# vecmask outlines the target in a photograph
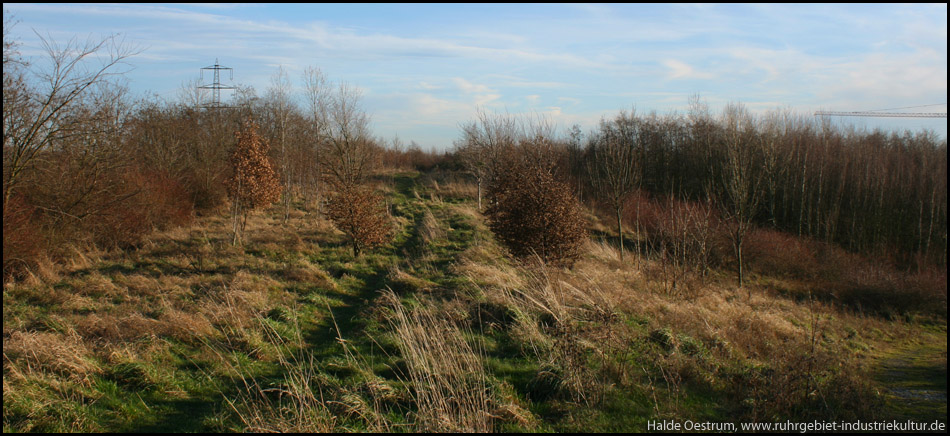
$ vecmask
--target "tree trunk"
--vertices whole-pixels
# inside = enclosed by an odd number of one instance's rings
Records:
[[[618,206],[616,208],[616,214],[618,230],[618,234],[620,246],[620,261],[623,262],[624,258],[624,241],[621,216],[622,207]]]
[[[477,180],[477,195],[478,211],[481,212],[482,208],[482,179],[480,176]]]

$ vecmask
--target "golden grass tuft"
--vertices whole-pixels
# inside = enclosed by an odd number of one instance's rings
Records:
[[[436,240],[446,238],[447,234],[439,222],[428,208],[423,212],[423,216],[418,226],[418,233],[423,244],[427,245]]]
[[[284,277],[290,281],[302,283],[318,287],[320,289],[328,291],[332,291],[337,289],[337,285],[327,272],[318,266],[313,264],[306,259],[301,259],[287,266],[283,272]]]
[[[487,432],[492,430],[491,411],[495,402],[488,390],[489,383],[482,356],[465,341],[463,331],[424,306],[413,309],[406,309],[393,291],[385,291],[382,296],[383,303],[392,308],[390,323],[397,337],[399,350],[408,363],[407,381],[414,387],[413,393],[417,407],[416,431],[431,432]]]
[[[164,325],[162,330],[167,335],[177,340],[187,343],[198,343],[205,338],[212,337],[215,332],[215,328],[211,323],[204,315],[197,313],[192,313],[172,308],[163,312],[159,319]]]
[[[14,331],[3,343],[5,378],[8,367],[10,376],[21,378],[33,373],[52,373],[60,375],[74,381],[85,383],[89,381],[89,376],[100,370],[91,355],[91,351],[75,331],[67,333],[49,332],[32,332]]]

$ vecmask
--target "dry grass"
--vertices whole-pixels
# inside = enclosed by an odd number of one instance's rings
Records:
[[[543,370],[536,379],[551,386],[552,395],[594,405],[614,386],[666,386],[665,413],[680,414],[684,383],[714,384],[731,383],[737,399],[752,398],[746,417],[762,418],[766,412],[781,416],[830,416],[869,416],[877,401],[867,382],[867,349],[878,344],[884,348],[892,338],[910,335],[912,330],[881,319],[848,313],[814,299],[800,302],[780,297],[764,287],[749,293],[710,280],[689,294],[670,293],[663,281],[642,272],[661,267],[657,261],[645,259],[640,271],[634,262],[619,263],[619,252],[608,244],[593,242],[587,245],[587,253],[571,270],[529,265],[509,266],[497,261],[486,261],[486,256],[474,249],[462,256],[459,267],[489,300],[522,314],[510,333],[541,361]],[[628,353],[630,343],[658,344],[657,352],[645,347],[638,367],[618,366],[610,357]],[[629,316],[648,322],[641,329],[619,321]],[[890,338],[859,333],[889,331]],[[599,356],[600,365],[590,365],[590,356]],[[763,372],[747,368],[769,368]]]
[[[446,231],[428,208],[426,208],[422,218],[418,226],[417,231],[420,237],[422,244],[427,245],[438,239],[445,239],[447,234]]]
[[[489,391],[489,382],[480,354],[465,341],[462,330],[424,306],[411,310],[404,307],[392,291],[383,293],[383,302],[393,310],[390,322],[398,340],[399,350],[408,363],[407,381],[413,388],[417,414],[416,430],[426,432],[487,432],[492,430],[491,411],[495,403]]]
[[[260,433],[284,432],[301,433],[326,433],[340,430],[338,423],[325,398],[318,365],[313,355],[301,349],[303,342],[298,325],[292,341],[288,341],[265,322],[263,317],[258,316],[254,320],[265,333],[265,340],[273,351],[280,368],[284,370],[283,382],[276,386],[263,385],[257,378],[246,376],[250,372],[239,362],[227,358],[224,351],[216,351],[229,368],[229,372],[239,389],[236,398],[224,397],[228,406],[241,423],[241,431]]]
[[[323,290],[332,291],[337,289],[337,285],[328,274],[325,270],[306,259],[302,259],[292,264],[288,264],[283,274],[287,280],[311,285]]]
[[[438,174],[440,175],[425,176],[423,180],[424,186],[435,196],[441,199],[476,200],[478,193],[478,189],[477,185],[466,177],[461,177],[454,174]]]
[[[191,358],[202,361],[208,377],[230,377],[240,394],[225,397],[227,410],[240,431],[330,432],[358,430],[493,431],[505,422],[521,429],[549,429],[523,403],[589,411],[622,394],[650,397],[657,417],[685,417],[697,412],[693,395],[724,391],[732,419],[867,417],[877,396],[867,390],[868,357],[914,335],[920,327],[843,310],[831,301],[806,298],[815,285],[794,274],[754,277],[740,293],[730,279],[683,269],[675,272],[677,285],[672,287],[667,263],[646,257],[637,262],[605,241],[587,241],[581,258],[569,269],[513,260],[494,240],[472,203],[450,203],[455,190],[475,189],[470,183],[430,180],[422,199],[434,193],[447,201],[423,210],[414,228],[421,248],[404,259],[374,259],[372,266],[322,255],[345,239],[325,218],[296,212],[285,225],[276,215],[251,215],[243,248],[231,245],[225,216],[206,217],[193,226],[155,234],[133,252],[89,252],[59,266],[40,263],[24,279],[4,285],[4,402],[44,411],[94,403],[97,397],[90,380],[126,377],[116,369],[129,368],[131,383],[145,383],[180,399],[189,397],[162,360],[183,349],[200,349]],[[383,379],[353,345],[336,332],[343,351],[334,362],[319,361],[303,336],[295,304],[311,290],[355,296],[356,270],[366,267],[392,289],[359,312],[385,331],[369,340],[390,345],[398,380]],[[946,287],[946,272],[922,272],[909,277],[869,267],[844,274],[852,289],[909,289],[922,295]],[[436,270],[444,239],[457,239],[447,228],[460,217],[476,231],[471,242],[445,271]],[[516,388],[487,365],[523,365],[536,373],[527,385]],[[80,409],[62,415],[58,430],[90,431],[98,428]],[[531,363],[486,354],[484,349],[502,342]],[[277,368],[278,380],[251,375],[262,366]],[[323,312],[308,305],[307,322],[329,321]],[[328,366],[343,366],[351,376],[329,376]],[[410,411],[402,421],[394,422],[393,414]],[[777,269],[783,263],[778,259],[764,266]],[[323,266],[318,259],[328,258],[336,264]]]
[[[92,418],[80,409],[60,420],[29,416],[29,410],[71,410],[92,401],[82,396],[125,395],[120,392],[100,393],[100,386],[90,380],[130,380],[128,385],[118,384],[123,389],[133,389],[138,383],[161,384],[163,393],[178,398],[187,397],[188,371],[178,373],[167,366],[183,352],[204,364],[209,375],[227,373],[221,356],[203,354],[212,344],[225,354],[236,352],[265,363],[277,358],[259,318],[276,308],[288,306],[299,296],[287,291],[285,281],[306,282],[331,291],[336,286],[327,273],[294,250],[311,248],[332,235],[325,232],[331,227],[324,220],[303,216],[294,217],[286,228],[275,218],[253,215],[249,220],[246,247],[232,247],[225,216],[208,216],[191,225],[153,234],[136,249],[129,251],[79,251],[68,261],[59,264],[40,262],[25,279],[4,284],[4,371],[5,402],[21,410],[15,429],[24,430],[33,426],[51,431],[91,431],[102,418]],[[135,399],[137,407],[149,407]],[[135,413],[133,407],[120,413]],[[62,394],[79,390],[82,394]]]
[[[4,339],[4,368],[10,370],[10,375],[15,379],[23,379],[30,375],[48,373],[57,374],[71,380],[85,383],[89,381],[89,376],[97,372],[99,368],[89,347],[83,342],[81,337],[73,330],[67,333],[47,332],[28,332],[14,331],[9,338]]]

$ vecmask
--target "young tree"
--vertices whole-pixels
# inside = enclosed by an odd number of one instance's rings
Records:
[[[477,145],[474,141],[466,140],[455,142],[455,153],[463,168],[475,178],[477,187],[477,207],[480,212],[482,209],[482,197],[483,185],[488,175],[487,157],[485,153],[486,149]]]
[[[599,132],[591,138],[591,158],[588,164],[588,173],[594,193],[614,210],[620,242],[620,257],[622,262],[624,253],[622,214],[625,202],[629,194],[635,191],[640,184],[641,172],[642,148],[638,120],[633,112],[628,116],[623,110],[612,122],[602,120]]]
[[[291,86],[286,70],[281,65],[271,80],[272,86],[268,88],[266,97],[268,110],[271,116],[278,148],[280,167],[280,177],[282,185],[283,220],[285,224],[289,219],[292,190],[291,191],[292,175],[291,166],[289,162],[290,154],[288,140],[288,134],[291,115],[295,108],[290,98]]]
[[[240,240],[245,227],[249,211],[258,208],[272,204],[280,199],[281,185],[272,167],[268,154],[268,146],[257,133],[257,125],[248,120],[237,134],[237,144],[231,156],[230,161],[233,172],[231,176],[227,181],[227,187],[232,203],[232,213],[234,238],[232,243],[237,244]]]
[[[580,206],[568,185],[555,179],[550,170],[539,167],[523,160],[511,160],[504,164],[489,187],[489,196],[495,200],[486,210],[491,230],[509,249],[515,256],[537,255],[546,262],[570,264],[580,255],[580,248],[587,236]]]
[[[314,67],[308,67],[303,74],[303,83],[305,90],[305,116],[307,123],[307,130],[311,139],[308,145],[312,148],[308,151],[316,158],[309,168],[304,172],[308,178],[309,193],[314,197],[318,197],[322,176],[320,155],[325,148],[326,139],[323,135],[327,132],[328,114],[331,99],[330,88],[325,77],[319,69]]]
[[[743,265],[743,246],[746,233],[753,225],[753,220],[762,197],[760,186],[763,176],[759,168],[760,143],[755,130],[753,118],[741,104],[728,104],[722,113],[723,132],[722,144],[723,160],[719,169],[720,174],[719,182],[714,185],[713,191],[729,230],[729,234],[738,266],[738,282],[740,289],[743,285],[744,274]]]
[[[364,249],[382,244],[388,241],[391,234],[391,224],[380,195],[373,192],[371,188],[358,185],[347,185],[339,189],[330,199],[327,210],[328,215],[337,227],[350,237],[354,257],[359,256]]]

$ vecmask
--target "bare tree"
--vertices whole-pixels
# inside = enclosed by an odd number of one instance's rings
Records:
[[[728,104],[722,113],[723,134],[722,143],[723,161],[720,168],[719,183],[715,184],[713,191],[724,217],[738,265],[738,282],[740,289],[743,285],[744,274],[743,265],[743,244],[746,233],[753,226],[753,222],[761,197],[760,185],[762,180],[762,173],[758,168],[758,160],[760,152],[760,138],[757,137],[753,118],[741,104]]]
[[[178,101],[186,107],[194,109],[198,109],[207,103],[209,92],[207,88],[200,88],[203,84],[200,78],[194,78],[190,80],[183,81],[177,92]]]
[[[455,141],[455,152],[464,169],[475,178],[477,187],[477,207],[480,212],[482,209],[482,198],[483,186],[486,180],[488,173],[488,159],[486,153],[487,150],[483,147],[479,147],[477,142],[470,140],[466,130],[466,138],[460,141]]]
[[[274,126],[280,165],[280,177],[283,187],[282,191],[283,217],[284,224],[289,220],[292,191],[291,186],[293,177],[291,173],[292,166],[288,162],[290,154],[288,139],[289,124],[293,109],[293,104],[290,98],[291,84],[286,71],[281,65],[271,79],[271,87],[266,91],[267,106],[271,113]]]
[[[639,121],[633,112],[629,114],[622,111],[613,121],[601,120],[600,131],[591,138],[591,158],[588,162],[588,172],[591,184],[596,195],[610,206],[615,213],[620,244],[620,256],[623,261],[624,250],[622,214],[626,198],[639,187],[641,178],[642,146],[639,129]]]
[[[325,77],[319,69],[314,67],[308,67],[303,74],[303,82],[305,90],[305,110],[310,140],[308,145],[312,147],[311,154],[316,157],[313,165],[305,172],[310,182],[311,192],[316,195],[319,191],[322,174],[319,161],[326,140],[323,135],[327,132],[326,127],[328,120],[328,112],[330,104],[330,87]]]
[[[7,41],[7,30],[5,25],[4,40],[3,140],[4,160],[3,174],[4,212],[6,215],[8,202],[18,188],[24,172],[30,168],[43,152],[54,146],[56,142],[73,134],[79,127],[81,120],[74,115],[76,107],[90,88],[126,71],[119,68],[130,57],[138,53],[137,49],[124,43],[118,36],[113,35],[97,41],[90,39],[83,43],[73,39],[62,48],[53,41],[38,34],[48,61],[48,70],[27,70],[25,64],[15,62],[13,43]]]
[[[369,130],[369,117],[361,108],[359,103],[361,95],[358,89],[342,82],[327,104],[326,121],[321,127],[324,144],[319,156],[322,171],[326,179],[337,189],[344,186],[353,186],[361,184],[374,165],[375,161],[373,140]]]
[[[492,182],[495,178],[501,165],[511,155],[516,143],[525,136],[517,121],[508,114],[503,115],[491,114],[478,110],[476,121],[471,122],[462,126],[463,138],[455,143],[456,153],[465,169],[476,178],[476,182],[478,186],[478,207],[481,211],[483,187]]]

